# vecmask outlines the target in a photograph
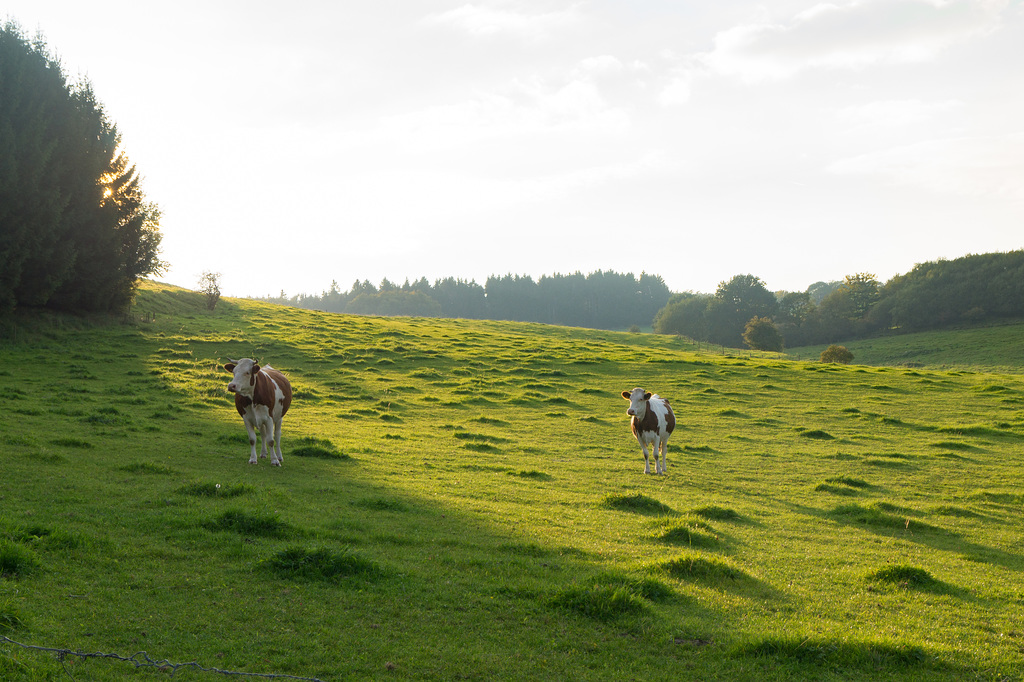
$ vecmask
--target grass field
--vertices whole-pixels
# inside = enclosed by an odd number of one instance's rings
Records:
[[[98,324],[63,317],[17,318],[0,342],[0,369],[7,395],[0,422],[0,674],[3,680],[43,680],[222,679],[214,670],[315,679],[728,680],[1004,680],[1024,676],[1024,465],[1024,376],[1015,371],[839,366],[776,358],[700,354],[676,338],[504,322],[338,316],[231,299],[209,314],[198,293],[147,283],[131,323]],[[296,398],[283,426],[284,467],[249,466],[246,432],[225,388],[230,376],[218,366],[238,356],[258,357],[290,375]],[[679,425],[669,444],[667,477],[646,476],[619,393],[636,385],[653,390],[672,401]],[[111,653],[137,662],[26,649],[15,643],[86,653]]]
[[[967,370],[1016,374],[1024,373],[1024,323],[1018,321],[990,326],[898,335],[847,342],[843,344],[854,353],[854,362],[861,364],[952,370]],[[795,359],[816,360],[827,346],[822,346],[791,349],[786,354]]]

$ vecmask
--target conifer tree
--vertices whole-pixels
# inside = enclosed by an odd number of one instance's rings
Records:
[[[119,309],[129,302],[140,278],[163,271],[164,265],[159,258],[159,208],[145,199],[138,173],[121,148],[121,137],[87,82],[70,84],[59,62],[51,56],[41,36],[29,41],[16,24],[8,22],[0,28],[0,313],[21,306],[45,306],[78,311],[107,311]]]

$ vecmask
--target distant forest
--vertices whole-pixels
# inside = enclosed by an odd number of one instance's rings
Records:
[[[334,312],[371,315],[395,315],[526,321],[561,325],[608,329],[626,329],[634,326],[649,327],[654,317],[671,299],[672,293],[660,276],[623,274],[612,271],[596,271],[586,275],[580,274],[543,276],[536,280],[529,276],[510,275],[489,277],[483,287],[475,281],[451,278],[436,280],[432,285],[424,278],[398,285],[384,279],[378,287],[368,281],[356,281],[347,292],[340,291],[336,282],[321,295],[304,295],[271,297],[263,300],[299,307]]]
[[[672,293],[659,275],[606,272],[544,276],[537,280],[525,275],[490,276],[484,285],[452,277],[430,283],[424,278],[398,285],[385,280],[378,286],[359,280],[343,293],[335,283],[321,295],[278,296],[265,299],[277,303],[332,312],[377,315],[401,315],[526,321],[607,329],[624,329],[654,325],[654,332],[678,335],[731,347],[761,346],[760,335],[750,333],[752,321],[770,329],[778,340],[761,347],[770,350],[869,337],[885,333],[901,333],[1024,317],[1024,250],[968,256],[919,264],[911,271],[882,283],[869,273],[850,274],[841,281],[816,282],[802,292],[769,291],[759,277],[741,274],[721,283],[714,294]]]

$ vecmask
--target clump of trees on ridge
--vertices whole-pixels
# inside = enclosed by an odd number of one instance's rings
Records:
[[[714,295],[688,293],[676,294],[654,320],[655,332],[685,335],[693,339],[742,348],[747,325],[757,318],[763,328],[765,317],[777,328],[788,347],[829,343],[893,332],[913,332],[1024,316],[1024,250],[968,256],[919,264],[907,274],[897,276],[882,285],[871,273],[857,273],[835,283],[817,283],[804,292],[769,292],[760,278],[743,274],[721,283]],[[747,342],[753,347],[774,350],[770,345],[757,345]]]
[[[10,21],[0,26],[0,313],[10,312],[19,306],[42,306],[71,311],[109,311],[122,309],[131,300],[140,279],[163,270],[158,254],[160,242],[158,206],[146,201],[137,171],[120,148],[121,137],[115,124],[108,118],[88,82],[70,83],[59,62],[50,54],[42,38],[27,39],[18,26]]]

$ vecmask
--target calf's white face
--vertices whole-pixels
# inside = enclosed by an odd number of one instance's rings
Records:
[[[251,397],[255,383],[255,377],[260,370],[260,366],[252,359],[246,358],[236,362],[232,362],[225,365],[225,369],[233,372],[233,378],[226,389],[232,393],[240,393]]]
[[[623,391],[622,397],[630,401],[630,405],[626,412],[628,415],[637,417],[642,421],[646,413],[648,402],[652,396],[651,392],[647,392],[642,388],[634,388],[631,392]]]

